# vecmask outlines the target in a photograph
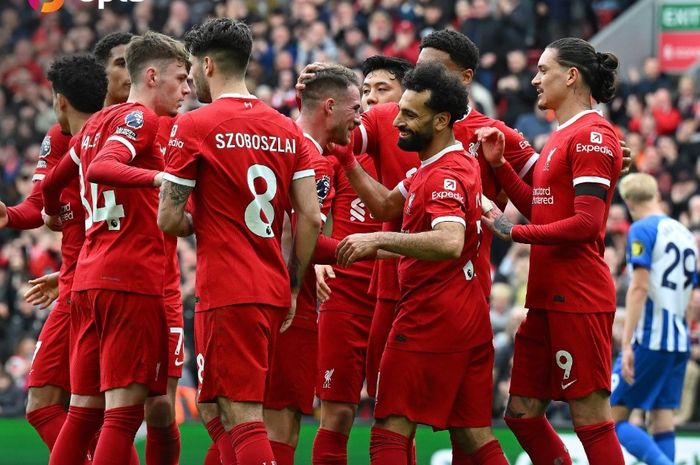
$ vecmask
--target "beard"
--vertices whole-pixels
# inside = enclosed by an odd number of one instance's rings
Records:
[[[427,148],[431,143],[433,139],[433,134],[424,132],[417,133],[417,132],[410,131],[411,135],[407,138],[403,138],[399,137],[398,142],[398,146],[403,150],[409,152],[419,152]]]
[[[204,75],[203,70],[199,69],[199,71],[194,73],[193,79],[195,90],[196,95],[198,100],[202,103],[211,103],[212,101],[211,93],[209,85]]]

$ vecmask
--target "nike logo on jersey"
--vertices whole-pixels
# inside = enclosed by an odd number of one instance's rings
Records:
[[[565,384],[562,381],[561,386],[562,390],[565,390],[577,381],[577,379]]]
[[[175,366],[178,367],[183,365],[184,364],[184,360],[180,361],[178,361],[177,358],[174,362]]]

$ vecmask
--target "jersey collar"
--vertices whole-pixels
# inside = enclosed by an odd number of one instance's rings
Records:
[[[323,154],[324,150],[323,149],[320,145],[312,136],[305,132],[304,131],[304,136],[313,143],[316,147],[320,154]]]
[[[571,125],[576,121],[585,116],[589,114],[596,113],[602,116],[602,114],[597,110],[594,109],[590,110],[585,110],[578,113],[565,122],[560,125],[559,125],[555,131],[562,129]]]
[[[256,99],[258,98],[254,95],[250,94],[251,95],[245,95],[237,93],[225,93],[220,95],[217,99],[217,100],[223,98],[231,98],[250,99]]]
[[[445,148],[436,154],[432,156],[425,160],[421,161],[421,167],[424,167],[430,164],[435,162],[441,158],[446,154],[453,151],[464,150],[463,146],[461,142],[456,142],[456,143]]]

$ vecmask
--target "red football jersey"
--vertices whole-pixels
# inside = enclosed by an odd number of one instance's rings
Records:
[[[225,94],[212,103],[179,117],[168,145],[168,164],[164,179],[174,183],[192,187],[193,220],[197,239],[197,275],[196,290],[199,301],[198,311],[229,305],[246,304],[261,304],[289,308],[291,296],[287,266],[282,255],[280,243],[284,213],[291,210],[290,191],[293,180],[314,175],[303,134],[293,121],[283,116],[252,96]]]
[[[333,168],[330,160],[322,155],[322,147],[309,135],[305,133],[311,163],[315,173],[317,198],[320,206],[322,222],[325,222],[330,211],[335,194],[333,183]],[[309,266],[304,278],[297,300],[296,314],[293,320],[292,326],[316,330],[318,317],[317,310],[316,279],[313,267]]]
[[[414,173],[419,165],[419,159],[416,152],[406,152],[398,147],[399,133],[398,129],[393,126],[393,122],[399,111],[398,103],[386,103],[373,106],[369,111],[362,113],[362,124],[355,130],[354,139],[355,143],[354,152],[360,154],[366,153],[375,163],[377,178],[386,188],[393,189],[401,181]],[[397,259],[376,260],[372,286],[376,291],[378,298],[396,300],[400,298],[397,269],[398,263]],[[387,231],[399,231],[401,227],[401,219],[390,222],[384,222],[382,230]]]
[[[440,222],[456,222],[465,226],[463,251],[460,258],[455,260],[426,261],[403,256],[399,260],[399,275],[401,294],[393,327],[387,346],[397,349],[424,352],[459,352],[489,341],[492,337],[488,308],[482,287],[475,278],[475,260],[479,251],[481,236],[481,186],[478,162],[466,153],[460,143],[448,147],[426,160],[412,177],[405,179],[399,187],[406,198],[404,206],[402,231],[409,234],[430,231]]]
[[[166,263],[164,287],[164,302],[173,306],[181,305],[180,278],[181,280],[179,264],[177,254],[177,237],[164,233],[163,234],[165,250]],[[176,121],[177,117],[160,116],[159,121],[159,125],[156,137],[156,153],[165,158],[167,151],[167,145],[169,141],[172,129]]]
[[[332,293],[329,299],[320,306],[320,311],[339,311],[369,316],[373,314],[376,299],[367,292],[369,287],[375,262],[374,260],[354,262],[350,267],[333,266],[336,277],[327,281]],[[380,231],[382,227],[382,223],[372,217],[369,211],[353,189],[341,165],[335,157],[327,157],[333,165],[333,181],[335,189],[335,196],[332,207],[333,225],[331,237],[340,240],[353,233],[368,233]],[[358,161],[366,172],[376,179],[377,175],[373,160],[368,156],[364,154],[357,157]]]
[[[543,149],[541,157],[535,164],[533,176],[532,224],[547,224],[574,216],[575,186],[584,183],[600,184],[607,187],[606,218],[621,168],[622,156],[618,138],[611,124],[594,110],[579,113],[553,132]],[[605,224],[602,223],[596,242],[559,245],[532,245],[526,303],[526,307],[573,312],[606,312],[615,311],[615,288],[609,269],[604,259]]]
[[[106,289],[150,295],[162,295],[165,263],[163,236],[157,225],[158,189],[153,187],[117,187],[89,182],[86,175],[91,164],[115,153],[128,154],[131,159],[129,166],[146,170],[163,170],[162,155],[156,150],[155,139],[158,127],[158,117],[153,111],[138,103],[125,103],[108,107],[93,115],[86,123],[79,136],[79,145],[74,145],[69,153],[79,170],[81,199],[85,212],[85,243],[81,251],[74,279],[73,290]]]
[[[539,156],[522,135],[507,126],[501,121],[489,118],[471,107],[465,117],[454,123],[453,130],[455,137],[479,162],[483,193],[488,198],[496,203],[503,210],[507,203],[507,198],[493,171],[483,155],[483,151],[477,139],[476,132],[479,128],[492,126],[500,130],[505,136],[504,156],[516,172],[530,183],[532,168]],[[489,229],[485,228],[482,241],[482,247],[475,264],[476,275],[484,287],[485,296],[490,296],[491,286],[491,248],[493,235]]]

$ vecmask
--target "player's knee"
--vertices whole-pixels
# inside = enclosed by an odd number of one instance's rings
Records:
[[[490,427],[484,427],[482,428],[459,428],[451,429],[450,433],[453,447],[460,447],[465,453],[470,454],[474,452],[483,446],[494,440],[495,438]]]
[[[165,427],[170,425],[174,420],[174,406],[167,395],[162,396],[152,397],[146,401],[145,408],[145,418],[148,425],[154,427]]]
[[[510,396],[508,400],[506,410],[504,415],[506,420],[509,418],[532,418],[544,415],[548,404],[548,402],[540,399],[516,396]]]
[[[611,409],[609,404],[607,391],[597,391],[583,398],[569,400],[569,404],[571,413],[572,421],[575,427],[588,425],[610,421],[612,417]]]
[[[45,386],[41,387],[35,387],[29,388],[28,393],[27,405],[25,411],[28,413],[52,405],[58,404],[63,405],[69,397],[69,394],[59,387],[53,386]]]
[[[322,409],[321,427],[325,429],[344,434],[349,434],[353,424],[355,416],[355,407],[349,404],[333,403],[328,403],[324,402]]]

